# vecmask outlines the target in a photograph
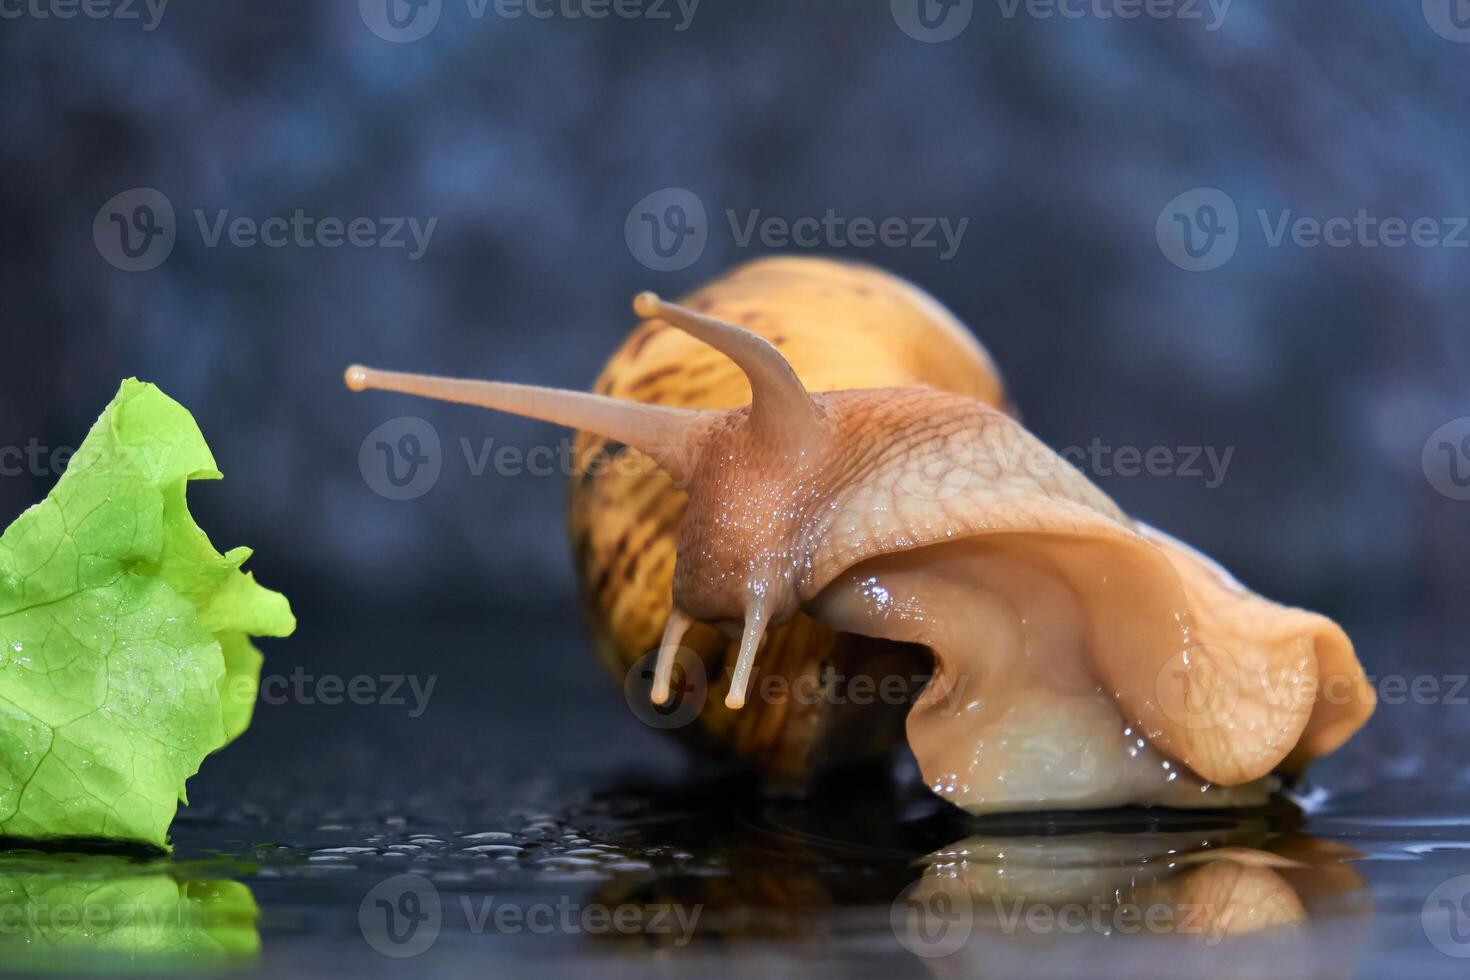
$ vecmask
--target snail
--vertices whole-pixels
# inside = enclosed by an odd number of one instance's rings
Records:
[[[1345,632],[1327,617],[1264,600],[1190,547],[1127,516],[1083,474],[1025,430],[1011,411],[992,359],[951,314],[918,288],[876,270],[822,260],[780,258],[745,265],[675,305],[643,292],[633,304],[641,322],[589,393],[349,367],[347,387],[399,392],[534,417],[580,430],[571,524],[603,657],[620,673],[656,644],[652,697],[665,701],[681,644],[698,652],[714,677],[728,676],[724,704],[709,704],[699,721],[702,738],[788,782],[881,751],[897,737],[897,717],[929,789],[971,813],[1142,805],[1217,807],[1260,804],[1285,775],[1342,745],[1373,713],[1374,694]],[[809,676],[836,661],[858,672],[907,664],[929,678],[917,697],[890,712],[763,695],[762,678]],[[592,468],[597,451],[635,457],[636,467]]]

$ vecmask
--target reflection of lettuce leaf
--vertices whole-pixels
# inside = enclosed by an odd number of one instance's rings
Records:
[[[186,482],[221,477],[192,415],[153,386],[128,380],[102,415],[47,499],[24,513],[0,537],[0,836],[41,838],[83,836],[136,840],[162,846],[185,784],[203,759],[246,729],[258,679],[261,658],[248,639],[250,635],[287,636],[296,625],[286,600],[239,569],[251,552],[241,547],[220,555],[188,513]]]
[[[0,961],[7,970],[88,969],[156,972],[173,967],[194,969],[253,959],[259,955],[258,908],[248,886],[232,880],[185,880],[143,864],[109,856],[79,858],[71,856],[29,854],[0,859]]]

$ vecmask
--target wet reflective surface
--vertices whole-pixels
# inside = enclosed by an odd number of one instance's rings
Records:
[[[520,975],[683,975],[1214,977],[1464,976],[1470,965],[1470,799],[1454,758],[1435,760],[1419,748],[1426,733],[1449,737],[1454,708],[1385,710],[1372,739],[1319,767],[1315,782],[1261,810],[1215,813],[1132,810],[970,819],[916,788],[894,791],[892,772],[852,774],[808,799],[767,798],[748,780],[695,765],[664,736],[641,725],[591,663],[546,689],[538,650],[580,643],[575,622],[535,628],[525,622],[506,647],[441,624],[436,643],[461,645],[501,659],[447,658],[427,704],[326,705],[306,682],[289,697],[261,706],[255,727],[239,745],[207,763],[175,825],[173,855],[143,855],[113,848],[82,854],[14,845],[0,854],[0,968],[17,971],[239,973],[278,976]],[[386,627],[357,649],[354,670],[381,679],[406,662],[433,663],[433,651]],[[295,666],[280,656],[273,666],[289,678]]]
[[[971,821],[924,800],[749,802],[750,786],[733,780],[675,788],[628,784],[571,792],[544,782],[519,787],[525,801],[467,821],[329,811],[318,823],[256,810],[181,819],[173,858],[111,853],[84,856],[13,850],[0,862],[3,961],[7,969],[215,970],[260,968],[271,973],[389,975],[412,969],[454,975],[524,958],[552,972],[743,973],[779,968],[837,975],[1212,976],[1373,976],[1389,959],[1421,976],[1462,976],[1470,950],[1470,878],[1428,902],[1436,886],[1470,870],[1470,824],[1433,818],[1419,821],[1359,799],[1329,803],[1310,816],[1285,800],[1264,811],[1211,815],[1133,811]]]

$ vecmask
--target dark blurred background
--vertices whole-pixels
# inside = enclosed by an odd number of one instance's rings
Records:
[[[6,0],[0,41],[0,447],[73,447],[127,375],[153,381],[195,413],[227,479],[193,490],[193,507],[219,546],[252,545],[257,577],[293,598],[302,633],[267,645],[268,671],[414,671],[441,675],[434,728],[380,708],[341,708],[367,737],[387,729],[406,747],[487,730],[541,759],[557,732],[569,757],[587,736],[652,745],[577,633],[562,476],[475,472],[462,447],[559,445],[564,433],[535,423],[385,395],[350,397],[339,380],[348,362],[585,388],[632,325],[629,296],[647,287],[675,296],[769,249],[739,242],[725,215],[969,219],[957,251],[832,242],[808,251],[867,261],[912,279],[952,308],[993,352],[1029,427],[1052,446],[1208,447],[1231,454],[1224,477],[1094,474],[1127,510],[1203,548],[1264,594],[1340,618],[1372,674],[1464,671],[1469,451],[1470,422],[1470,391],[1470,230],[1470,183],[1470,3],[1178,0],[1172,16],[1104,17],[1090,0],[1080,18],[995,0],[925,7],[929,28],[903,0],[656,3],[615,8],[558,0],[542,18],[468,0],[409,4],[351,0],[184,3],[62,19],[65,2]],[[291,217],[298,209],[313,221],[412,218],[429,236],[421,255],[407,227],[395,247],[208,244],[219,219]],[[405,414],[425,418],[441,441],[439,479],[413,500],[390,500],[358,452],[375,428]],[[693,195],[708,212],[704,249],[669,271],[624,234],[630,211],[651,193],[658,209]],[[1361,235],[1342,247],[1270,241],[1281,218],[1433,219],[1440,244],[1391,246]],[[1436,709],[1431,732],[1411,707],[1382,713],[1366,747],[1412,777],[1434,739],[1466,735],[1470,711]],[[112,218],[158,202],[150,187],[172,205],[174,243],[154,268],[130,272]],[[57,474],[9,455],[0,487],[0,525],[46,493]],[[298,712],[295,728],[264,710],[251,739],[285,752],[331,718]],[[1218,216],[1225,234],[1197,272],[1166,237],[1179,215],[1205,237]],[[1353,780],[1353,755],[1332,770]]]

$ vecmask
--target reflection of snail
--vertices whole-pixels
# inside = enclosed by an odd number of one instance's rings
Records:
[[[1366,884],[1348,862],[1361,855],[1341,845],[1295,833],[1275,835],[1262,820],[1249,820],[1220,831],[1167,831],[1159,833],[1087,833],[1069,836],[973,837],[932,853],[907,907],[911,916],[938,915],[930,910],[963,908],[966,948],[995,961],[998,941],[1029,948],[1087,933],[1096,935],[1181,936],[1208,947],[1232,937],[1305,925],[1315,917],[1372,914]],[[1302,965],[1299,972],[1278,961],[1268,975],[1332,975],[1320,961]],[[1295,949],[1292,953],[1343,959],[1343,974],[1350,973],[1351,949]],[[913,936],[933,935],[936,927],[913,921]]]
[[[686,310],[644,293],[634,305],[643,322],[610,361],[591,394],[349,368],[346,383],[490,407],[579,428],[583,473],[574,484],[571,529],[603,656],[621,677],[651,646],[661,647],[654,696],[668,697],[668,671],[681,640],[705,657],[711,679],[728,672],[726,703],[708,705],[698,721],[706,743],[798,783],[823,766],[888,749],[907,702],[888,712],[774,695],[762,682],[820,675],[832,664],[877,682],[933,666],[934,679],[907,716],[907,738],[931,789],[973,812],[1144,804],[1223,806],[1261,802],[1274,769],[1296,770],[1345,741],[1369,716],[1375,699],[1345,633],[1322,616],[1276,605],[1245,590],[1204,556],[1124,515],[1113,502],[1006,414],[1002,384],[988,356],[953,317],[922,291],[876,270],[806,258],[755,261],[691,295]],[[641,465],[589,468],[609,454]]]
[[[801,803],[751,805],[748,785],[707,781],[653,793],[623,787],[619,798],[636,797],[641,815],[635,839],[641,853],[684,856],[691,864],[653,857],[654,868],[617,875],[597,888],[591,901],[610,908],[678,908],[699,914],[695,934],[637,933],[596,937],[629,948],[692,946],[735,957],[744,948],[770,953],[759,940],[780,939],[797,948],[849,938],[886,940],[892,928],[901,947],[928,960],[941,975],[1048,975],[1046,965],[1026,958],[1050,945],[1065,959],[1068,942],[1082,935],[1169,936],[1212,950],[1229,937],[1301,927],[1362,934],[1362,922],[1339,924],[1339,920],[1373,913],[1368,888],[1355,869],[1356,851],[1300,833],[1301,815],[1288,804],[1218,816],[1160,812],[968,818],[881,794],[865,797],[860,806],[823,794]],[[1266,970],[1269,977],[1351,975],[1352,943],[1334,942],[1326,953],[1320,939],[1289,955],[1310,958],[1309,968]],[[1065,971],[1069,975],[1124,975],[1121,961]],[[986,832],[935,848],[936,842],[984,826]],[[873,973],[898,975],[897,963],[873,964]],[[1238,975],[1205,968],[1201,975]]]

